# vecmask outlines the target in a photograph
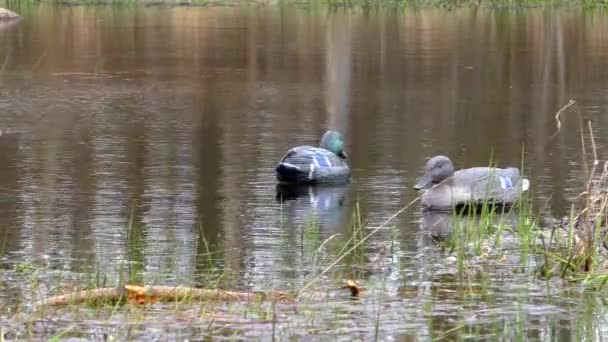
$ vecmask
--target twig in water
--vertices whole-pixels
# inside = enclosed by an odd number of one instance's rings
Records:
[[[321,252],[322,248],[331,240],[336,237],[340,235],[341,234],[332,234],[331,236],[326,239],[325,240],[317,249],[317,252]]]
[[[592,128],[591,121],[588,121],[588,128],[591,141],[593,156],[593,165],[591,174],[589,178],[587,186],[587,190],[589,190],[591,183],[593,176],[594,178],[596,168],[599,163],[597,152],[597,148],[596,146]]]
[[[558,111],[554,117],[555,117],[557,129],[556,132],[549,138],[551,139],[557,135],[561,130],[561,124],[560,117],[561,113],[569,107],[575,104],[576,103],[575,101],[571,99],[568,103],[559,110]]]
[[[4,73],[3,72],[6,67],[8,63],[9,57],[8,53],[5,57],[5,60],[1,68],[0,69],[0,73]]]
[[[34,72],[40,65],[42,61],[46,56],[47,52],[46,53],[46,49],[41,56],[40,56],[36,62],[32,67],[31,71]]]

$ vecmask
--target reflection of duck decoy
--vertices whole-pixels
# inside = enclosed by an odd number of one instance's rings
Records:
[[[19,132],[13,132],[5,130],[0,129],[0,148],[7,149],[8,149],[15,152],[18,150],[18,146],[19,140],[21,136]]]
[[[342,135],[334,131],[329,131],[324,134],[320,143],[320,147],[304,146],[300,146],[290,149],[275,168],[279,180],[285,182],[310,183],[326,183],[345,182],[349,180],[350,176],[350,170],[345,161],[347,156],[343,149],[344,145]]]
[[[421,228],[423,232],[427,232],[436,240],[441,240],[450,236],[456,227],[465,227],[469,226],[474,227],[478,227],[482,223],[479,215],[460,215],[449,212],[423,210],[421,218]],[[494,220],[490,223],[497,225],[501,223],[513,227],[517,226],[518,215],[514,212],[507,212],[509,213],[498,214],[494,215]],[[487,224],[487,222],[483,222],[483,224]]]
[[[335,224],[339,223],[344,207],[345,198],[349,188],[348,186],[320,186],[285,183],[278,183],[276,187],[276,199],[284,205],[291,219],[298,221],[302,221],[308,219],[312,216],[316,216],[321,223],[331,224]]]
[[[449,236],[453,230],[453,224],[452,222],[454,214],[446,212],[441,212],[423,211],[421,218],[421,227],[423,232],[428,232],[435,239],[441,240],[442,239]]]
[[[509,206],[517,202],[520,194],[529,189],[529,180],[520,178],[518,168],[475,167],[461,170],[454,172],[454,167],[450,159],[444,156],[435,156],[426,163],[424,176],[416,181],[414,189],[418,190],[427,189],[422,196],[421,202],[424,207],[434,210],[450,210],[455,207],[467,205],[479,205],[485,203],[503,206]]]
[[[0,20],[0,32],[7,29],[11,28],[15,26],[19,23],[19,20],[15,20],[7,21]]]

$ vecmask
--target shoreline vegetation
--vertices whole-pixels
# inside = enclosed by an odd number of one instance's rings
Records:
[[[608,0],[472,0],[28,0],[24,1],[4,0],[0,5],[10,8],[33,4],[46,4],[62,6],[133,6],[156,7],[221,7],[244,6],[252,5],[257,6],[275,5],[279,6],[290,5],[306,8],[320,6],[318,7],[361,9],[367,10],[376,8],[399,9],[410,8],[435,7],[451,9],[463,7],[513,8],[520,9],[542,7],[568,7],[597,8],[608,7]]]

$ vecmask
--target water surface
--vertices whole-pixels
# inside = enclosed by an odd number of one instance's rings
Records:
[[[37,265],[40,279],[71,279],[99,273],[112,285],[120,280],[126,267],[136,280],[160,284],[198,285],[202,274],[211,266],[229,274],[222,286],[244,290],[297,289],[329,263],[313,257],[322,241],[337,233],[346,241],[357,202],[368,232],[417,196],[412,187],[428,156],[448,154],[459,168],[488,164],[492,160],[503,166],[522,166],[532,183],[534,202],[556,216],[564,216],[583,186],[579,120],[592,122],[601,157],[606,156],[608,88],[608,20],[604,13],[585,12],[574,8],[516,11],[487,9],[380,11],[333,11],[312,7],[225,7],[209,8],[55,7],[14,7],[26,18],[16,26],[0,26],[0,219],[0,255],[5,272],[0,303],[7,304],[30,295],[14,265]],[[565,289],[549,286],[528,274],[506,275],[503,269],[491,274],[491,298],[470,297],[459,286],[459,280],[442,266],[445,255],[425,234],[424,220],[416,207],[399,216],[364,244],[365,263],[381,260],[360,280],[384,287],[361,304],[337,302],[332,310],[318,310],[320,336],[340,336],[347,332],[364,339],[373,338],[376,317],[381,313],[380,337],[406,340],[440,335],[462,324],[472,336],[501,333],[516,336],[519,322],[527,321],[524,332],[531,339],[551,340],[560,336],[601,336],[607,326],[601,313],[587,330],[576,326],[584,307],[595,307]],[[316,143],[328,127],[344,132],[354,181],[347,187],[292,190],[290,200],[278,201],[273,166],[290,146]],[[199,335],[199,325],[168,321],[165,331],[176,339]],[[260,323],[235,330],[244,337],[270,337],[269,326]],[[300,336],[312,332],[312,327],[286,324],[281,336]],[[553,115],[572,98],[577,104],[561,116],[562,131],[552,138],[557,126]],[[99,334],[83,328],[85,338],[99,338]],[[337,287],[336,279],[324,278],[325,287]],[[140,338],[156,334],[144,325]],[[120,321],[101,327],[113,332]],[[319,223],[311,234],[310,221]]]

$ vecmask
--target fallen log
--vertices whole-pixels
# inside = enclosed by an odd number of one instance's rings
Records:
[[[273,301],[285,303],[293,303],[297,301],[295,295],[285,292],[280,291],[258,292],[244,292],[228,291],[216,289],[211,290],[186,287],[156,286],[146,286],[127,285],[119,287],[91,289],[48,298],[34,303],[34,306],[65,305],[99,301],[115,301],[124,300],[129,303],[144,304],[148,304],[160,301],[203,300],[230,301]]]

